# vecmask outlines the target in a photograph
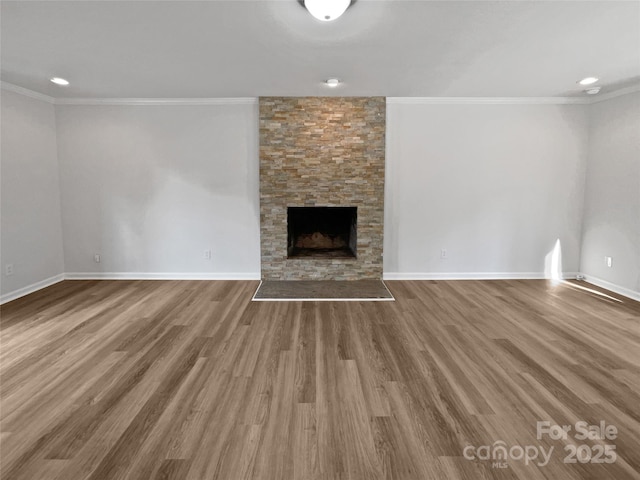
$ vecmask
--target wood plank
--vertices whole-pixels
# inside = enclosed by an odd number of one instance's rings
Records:
[[[394,479],[411,480],[546,479],[563,480],[640,478],[640,304],[580,282],[511,281],[388,281],[397,302],[251,302],[258,282],[204,281],[66,281],[0,307],[0,466],[2,479],[97,480],[135,478],[162,479],[279,480]],[[498,443],[554,447],[554,455],[547,466],[510,459],[507,468],[495,468],[491,461],[463,458],[464,447]],[[616,440],[536,439],[536,421],[573,425],[579,420],[616,425],[620,434]],[[563,463],[565,445],[600,445],[615,444],[618,460],[613,464]]]

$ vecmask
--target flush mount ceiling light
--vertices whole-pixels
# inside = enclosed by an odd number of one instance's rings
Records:
[[[590,85],[596,83],[599,79],[596,77],[587,77],[576,83],[580,83],[578,84],[585,86]]]
[[[333,21],[342,15],[350,5],[351,0],[304,0],[304,5],[311,15],[317,19],[323,21]]]
[[[49,80],[53,83],[57,85],[63,86],[67,86],[69,85],[69,81],[66,80],[66,79],[58,77],[53,77]]]
[[[326,85],[333,88],[337,87],[340,83],[339,79],[335,78],[330,78],[332,79],[327,79],[325,82]]]
[[[594,95],[599,93],[601,89],[601,87],[597,86],[599,87],[595,87],[584,90],[585,93],[590,95]]]

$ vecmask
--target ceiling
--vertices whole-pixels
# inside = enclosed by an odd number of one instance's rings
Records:
[[[297,0],[213,1],[2,1],[1,8],[1,80],[54,97],[121,98],[192,98],[331,95],[433,97],[542,97],[582,95],[576,80],[592,75],[600,78],[604,93],[640,82],[640,1],[449,1],[358,0],[335,22],[317,22]],[[55,86],[47,80],[54,75],[69,79],[70,87]],[[323,79],[338,77],[345,83],[333,90],[323,84]]]

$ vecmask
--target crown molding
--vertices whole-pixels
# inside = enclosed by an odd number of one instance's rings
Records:
[[[430,105],[553,105],[576,104],[588,104],[593,102],[590,99],[581,97],[387,97],[387,104],[407,104]]]
[[[13,84],[4,81],[0,81],[1,88],[8,91],[56,105],[99,106],[154,106],[158,105],[173,106],[223,105],[258,105],[258,97],[204,98],[56,98]],[[587,97],[386,97],[387,104],[442,105],[550,105],[593,104],[640,91],[640,84],[599,95]]]
[[[558,105],[573,104],[588,105],[597,103],[621,96],[637,92],[640,92],[640,84],[638,84],[607,93],[592,96],[572,97],[387,97],[387,104],[441,105],[541,105]]]
[[[56,103],[56,99],[53,97],[21,87],[4,81],[0,81],[0,87],[4,90],[10,91],[18,94],[53,104]]]
[[[201,105],[258,105],[258,97],[218,98],[56,98],[16,85],[1,80],[0,85],[2,89],[53,104],[58,105],[84,105],[88,106],[111,105],[115,106],[122,105],[139,105],[137,106],[154,105],[194,106]]]
[[[214,105],[254,105],[258,103],[258,97],[239,97],[237,98],[59,98],[55,99],[55,105],[62,105],[102,106],[191,106]]]
[[[637,92],[640,92],[640,84],[635,85],[624,88],[607,93],[600,95],[595,95],[590,103],[597,103],[611,99],[621,96]]]

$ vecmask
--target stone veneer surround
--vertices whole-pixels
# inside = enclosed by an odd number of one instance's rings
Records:
[[[262,278],[266,280],[337,280],[382,279],[386,102],[385,97],[260,97],[260,177],[261,251]],[[357,206],[357,258],[287,258],[287,207],[300,207],[305,206]]]

